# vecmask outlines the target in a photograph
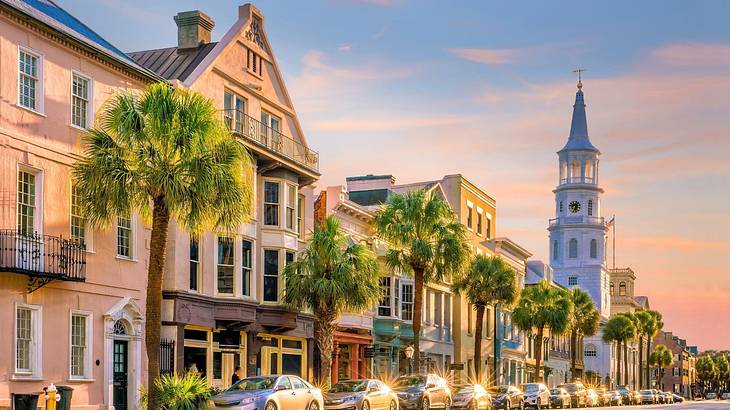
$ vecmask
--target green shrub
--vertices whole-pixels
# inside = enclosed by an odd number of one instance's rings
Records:
[[[206,379],[200,377],[198,374],[189,372],[182,376],[176,374],[172,375],[164,375],[155,380],[155,384],[152,390],[152,394],[155,394],[161,403],[164,410],[200,410],[204,409],[207,401],[213,394],[213,390],[208,384]],[[140,405],[142,409],[147,409],[148,392],[142,390]]]

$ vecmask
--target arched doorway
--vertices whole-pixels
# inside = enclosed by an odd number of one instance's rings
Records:
[[[142,358],[142,333],[143,317],[140,309],[131,298],[124,298],[112,307],[104,316],[105,338],[104,342],[105,354],[104,367],[105,403],[116,410],[122,410],[135,409],[139,407],[139,389],[142,383],[143,369],[141,364]]]

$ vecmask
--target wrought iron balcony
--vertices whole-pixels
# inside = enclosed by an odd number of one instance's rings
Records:
[[[236,136],[243,138],[257,145],[284,157],[312,171],[319,172],[319,157],[317,152],[312,150],[275,129],[264,124],[241,111],[232,109],[230,110],[223,110],[224,116],[224,120],[227,125]]]
[[[86,257],[84,245],[62,237],[5,229],[0,231],[0,271],[24,274],[29,276],[29,293],[53,280],[74,281],[85,281]]]
[[[549,220],[549,226],[551,227],[559,225],[582,224],[599,225],[605,225],[605,221],[603,217],[583,216],[567,216],[555,218]]]

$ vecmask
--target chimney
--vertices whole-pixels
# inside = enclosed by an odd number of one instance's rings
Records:
[[[178,48],[183,49],[196,48],[200,45],[209,43],[211,39],[211,32],[216,23],[206,14],[198,10],[179,12],[174,18],[178,28]]]

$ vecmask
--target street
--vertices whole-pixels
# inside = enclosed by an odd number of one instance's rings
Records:
[[[647,410],[667,410],[671,409],[678,410],[699,410],[730,409],[730,401],[707,400],[703,400],[699,401],[686,401],[682,403],[661,405],[652,405],[630,406],[624,408]],[[597,409],[614,409],[615,407],[600,407]]]

